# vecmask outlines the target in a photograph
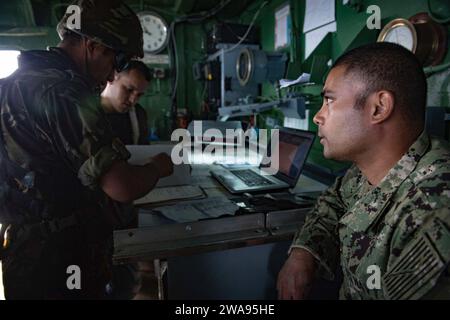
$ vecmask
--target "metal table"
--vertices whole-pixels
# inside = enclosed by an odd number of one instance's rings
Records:
[[[139,228],[118,231],[114,231],[114,241],[115,249],[113,259],[115,263],[125,263],[135,261],[153,260],[155,264],[155,271],[160,283],[160,298],[163,298],[162,287],[162,281],[163,269],[167,266],[160,262],[171,257],[185,256],[208,252],[253,246],[291,239],[298,228],[302,225],[307,214],[311,209],[312,203],[296,209],[266,212],[262,211],[249,214],[223,216],[219,218],[179,223],[154,212],[151,208],[141,207],[139,213]],[[232,199],[235,198],[209,176],[210,165],[194,165],[192,173],[195,182],[201,180],[201,184],[207,183],[203,188],[208,197],[222,195]],[[306,177],[302,176],[293,192],[316,193],[324,190],[326,186]],[[271,193],[275,197],[286,195],[286,193]]]

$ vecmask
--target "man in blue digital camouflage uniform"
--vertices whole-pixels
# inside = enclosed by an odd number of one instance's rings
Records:
[[[159,178],[171,174],[172,164],[168,155],[162,154],[152,158],[144,166],[131,166],[126,161],[130,155],[119,139],[114,139],[100,104],[99,92],[94,89],[103,86],[134,57],[143,57],[142,30],[136,14],[120,0],[80,0],[75,3],[81,8],[80,25],[73,23],[73,14],[67,13],[58,25],[58,32],[62,40],[58,47],[43,51],[28,51],[20,54],[18,71],[0,82],[0,139],[0,221],[4,240],[1,252],[6,299],[105,299],[105,287],[110,279],[112,228],[116,222],[108,205],[112,200],[127,203],[144,195],[151,190]]]
[[[316,205],[292,243],[289,257],[278,277],[278,290],[280,299],[305,299],[317,274],[332,280],[339,263],[343,273],[343,282],[340,292],[341,299],[450,299],[449,261],[450,255],[450,147],[448,142],[429,137],[424,129],[427,86],[422,67],[411,52],[397,45],[386,43],[375,43],[352,50],[337,60],[329,74],[323,90],[324,103],[313,119],[319,128],[320,141],[324,148],[324,157],[354,162],[354,166],[319,198]]]

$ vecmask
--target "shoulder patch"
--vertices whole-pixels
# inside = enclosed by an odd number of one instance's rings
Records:
[[[436,217],[427,225],[417,238],[409,244],[387,274],[383,278],[383,287],[386,298],[395,300],[402,299],[418,299],[424,296],[429,290],[433,288],[450,260],[450,231],[448,226],[440,219]]]

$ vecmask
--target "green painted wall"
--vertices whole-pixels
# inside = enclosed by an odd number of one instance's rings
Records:
[[[336,4],[336,12],[337,32],[330,35],[329,39],[324,40],[317,52],[319,54],[325,54],[334,60],[347,50],[357,46],[376,41],[380,30],[367,30],[366,22],[370,15],[366,13],[366,8],[370,5],[377,5],[381,8],[382,27],[389,21],[395,18],[408,18],[420,12],[428,12],[427,0],[406,1],[380,0],[361,1],[362,9],[359,13],[354,9],[344,5],[338,0]],[[287,77],[293,79],[303,72],[310,72],[312,57],[305,61],[303,50],[305,38],[302,32],[305,9],[305,1],[285,0],[273,0],[263,8],[260,17],[257,21],[257,25],[261,28],[263,49],[267,51],[274,51],[274,11],[284,4],[289,3],[291,7],[292,23],[291,46],[283,51],[290,53],[290,61],[288,68]],[[309,158],[310,162],[321,166],[326,170],[336,172],[343,168],[346,164],[325,160],[322,155],[322,147],[317,140]],[[323,86],[318,85],[304,88],[298,88],[297,91],[307,94],[311,94],[317,96],[311,100],[310,129],[316,131],[318,127],[312,122],[312,118],[321,106],[321,100],[318,96]],[[430,90],[438,86],[439,92],[443,97],[441,106],[450,107],[448,100],[450,88],[449,82],[450,72],[447,77],[443,77],[448,81],[442,81],[442,76],[437,75],[429,78]],[[260,6],[263,0],[257,0],[249,10],[240,17],[240,22],[249,23],[256,8]],[[263,95],[270,96],[275,93],[274,87],[266,84],[263,88]],[[447,52],[444,62],[450,62],[450,52]],[[450,26],[446,24],[447,29],[450,36]]]
[[[265,0],[233,0],[229,6],[216,16],[206,20],[202,24],[180,23],[175,29],[178,57],[178,82],[176,98],[178,111],[186,110],[190,118],[204,119],[209,116],[202,111],[202,104],[205,94],[205,82],[193,80],[192,67],[194,63],[206,59],[206,33],[217,20],[225,20],[231,22],[250,23],[255,13]],[[362,10],[358,12],[352,8],[343,5],[341,0],[336,0],[336,10],[337,32],[329,35],[314,53],[335,59],[347,49],[377,40],[379,30],[368,30],[365,23],[369,16],[366,12],[367,5],[377,5],[381,8],[382,26],[393,18],[401,17],[407,18],[419,12],[427,11],[427,0],[361,0]],[[54,29],[64,1],[56,0],[31,0],[33,10],[38,13],[38,19],[33,20],[29,14],[24,14],[20,19],[10,18],[28,10],[25,0],[17,0],[15,6],[2,1],[0,5],[0,33],[6,29],[5,24],[16,23],[16,27],[27,26],[27,31],[38,32],[38,35],[16,37],[0,35],[0,49],[12,48],[21,49],[43,49],[49,45],[57,45],[58,38]],[[305,41],[302,32],[305,4],[305,0],[271,0],[261,11],[256,23],[262,34],[262,48],[267,51],[274,51],[274,11],[285,3],[290,3],[292,19],[291,46],[283,50],[289,54],[290,60],[287,71],[287,78],[296,78],[301,72],[310,72],[312,57],[305,61],[303,51]],[[149,65],[165,69],[165,79],[154,79],[141,102],[149,114],[149,126],[155,129],[158,136],[164,140],[169,139],[172,126],[171,117],[172,103],[171,98],[175,72],[175,60],[172,56],[170,65]],[[137,12],[148,10],[156,11],[170,23],[177,17],[184,14],[197,12],[211,8],[214,4],[207,0],[130,0],[126,2]],[[445,71],[430,78],[430,90],[435,90],[433,103],[449,107],[450,71]],[[322,88],[320,84],[315,86],[294,88],[309,97],[311,114],[309,121],[311,130],[317,130],[311,119],[320,107],[321,101],[319,94]],[[322,157],[322,146],[316,141],[309,161],[335,173],[346,165],[326,160]],[[280,112],[272,111],[261,115],[258,119],[258,124],[266,127],[265,120],[269,118],[282,123],[283,116]],[[271,85],[263,85],[262,95],[268,99],[277,93]],[[450,62],[450,51],[446,57],[445,62]],[[446,27],[450,34],[450,27],[448,23]],[[169,50],[165,50],[162,54],[169,54]]]

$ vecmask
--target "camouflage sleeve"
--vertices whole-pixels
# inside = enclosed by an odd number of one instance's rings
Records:
[[[99,104],[99,99],[93,96],[85,99],[81,99],[83,88],[77,87],[75,83],[62,83],[46,91],[41,100],[41,122],[49,134],[48,138],[56,153],[60,155],[62,161],[66,163],[68,167],[75,171],[83,184],[92,188],[97,187],[99,178],[110,168],[114,161],[128,159],[130,155],[123,144],[117,139],[113,139],[110,127]]]
[[[418,189],[411,205],[404,208],[407,212],[400,222],[393,236],[391,247],[391,254],[388,264],[387,271],[382,280],[385,296],[390,299],[413,299],[450,298],[450,281],[448,270],[450,259],[450,227],[449,196],[442,192],[438,202],[431,201]]]
[[[292,244],[291,248],[302,248],[310,252],[316,259],[319,263],[319,275],[330,280],[334,279],[334,275],[339,259],[340,249],[339,251],[338,221],[345,211],[345,205],[341,198],[340,191],[343,178],[338,178],[333,186],[324,192],[319,198],[314,208],[307,218],[302,228],[296,235]]]

